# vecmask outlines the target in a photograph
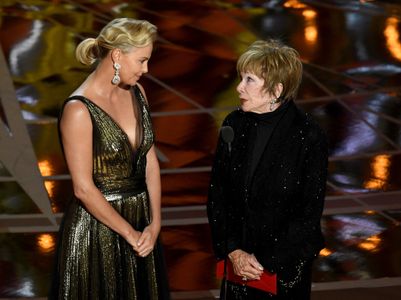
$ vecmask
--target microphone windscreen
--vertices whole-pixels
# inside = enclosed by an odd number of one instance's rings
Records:
[[[233,141],[234,137],[234,131],[232,127],[230,126],[223,126],[221,129],[221,133],[223,141],[226,143],[231,143]]]

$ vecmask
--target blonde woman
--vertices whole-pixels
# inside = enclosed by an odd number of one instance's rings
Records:
[[[147,70],[158,28],[146,21],[119,17],[107,24],[96,38],[88,38],[81,42],[76,49],[77,60],[86,65],[96,64],[96,68],[65,102],[59,120],[60,137],[65,157],[72,179],[74,197],[65,213],[59,236],[56,268],[49,299],[168,299],[165,271],[158,238],[161,225],[161,193],[159,164],[155,153],[153,131],[145,93],[138,81]]]

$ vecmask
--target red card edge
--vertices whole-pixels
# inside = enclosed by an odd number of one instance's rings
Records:
[[[264,271],[260,280],[244,281],[239,276],[235,275],[230,261],[228,261],[227,270],[227,274],[228,280],[237,283],[263,290],[275,295],[277,294],[277,278],[276,274],[268,272],[269,271]],[[216,277],[220,279],[224,277],[224,260],[220,260],[217,264],[216,271]]]

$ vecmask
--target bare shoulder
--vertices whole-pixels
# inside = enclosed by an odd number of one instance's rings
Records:
[[[69,124],[74,125],[72,124],[79,125],[85,125],[90,124],[90,115],[88,110],[86,106],[82,101],[78,100],[69,100],[64,106],[62,114],[61,123],[63,125]]]

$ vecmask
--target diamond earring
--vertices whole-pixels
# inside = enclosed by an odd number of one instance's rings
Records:
[[[269,106],[270,111],[273,111],[273,108],[274,104],[278,103],[279,102],[280,102],[279,98],[275,98],[277,99],[273,99],[269,101],[270,107]]]
[[[113,65],[114,71],[115,69],[114,75],[111,82],[112,82],[112,84],[116,85],[120,83],[120,79],[119,74],[121,68],[120,64],[119,64],[115,62]]]

